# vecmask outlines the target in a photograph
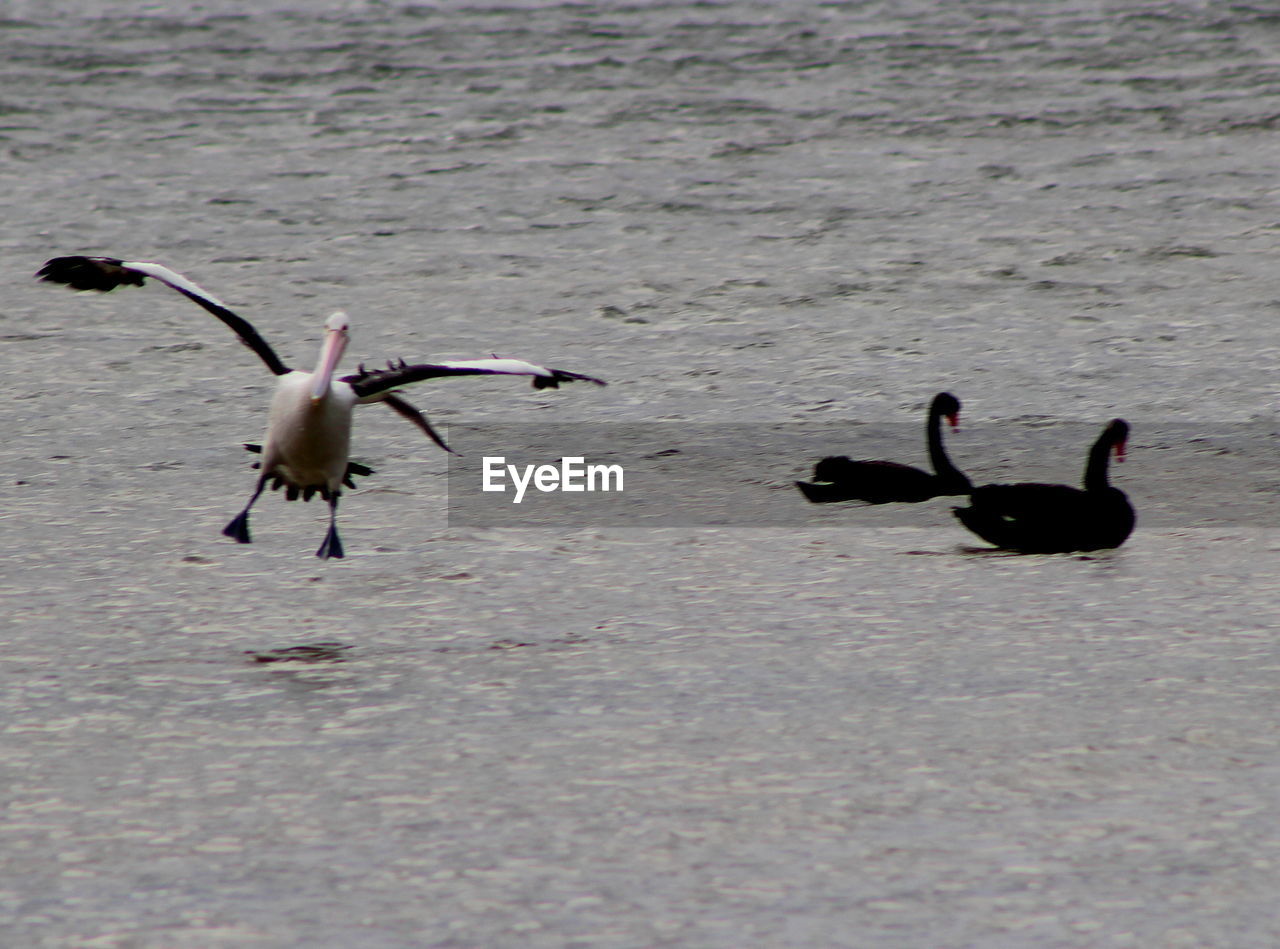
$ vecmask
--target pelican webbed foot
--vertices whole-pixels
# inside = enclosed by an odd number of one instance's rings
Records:
[[[267,476],[262,474],[259,478],[254,491],[249,500],[241,512],[224,527],[222,533],[242,544],[246,544],[251,542],[248,524],[250,510],[262,492],[267,481]]]
[[[315,555],[322,559],[342,559],[345,554],[336,526],[336,514],[339,496],[338,492],[327,493],[330,509],[330,517],[329,526],[325,538]]]
[[[335,525],[331,524],[322,544],[315,555],[322,559],[342,559],[346,555]]]
[[[241,512],[224,527],[222,533],[242,544],[250,543],[251,539],[248,526],[249,515],[247,510]]]

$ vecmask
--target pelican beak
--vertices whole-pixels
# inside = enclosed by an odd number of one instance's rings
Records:
[[[320,402],[329,392],[332,377],[348,343],[349,337],[349,325],[345,314],[336,311],[326,323],[325,338],[318,365],[313,375],[313,386],[311,394],[311,400],[313,404]]]

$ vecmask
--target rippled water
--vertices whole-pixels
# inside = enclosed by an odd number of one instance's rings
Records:
[[[13,946],[883,946],[888,947],[1276,945],[1278,556],[1274,398],[1280,19],[1262,3],[911,3],[103,3],[17,1],[2,10],[0,128],[5,294],[0,306],[0,365],[5,371],[0,746],[0,941]],[[447,458],[388,411],[361,409],[354,454],[378,472],[342,501],[347,561],[316,562],[323,511],[266,498],[249,548],[218,536],[253,484],[242,442],[259,440],[271,379],[222,327],[163,287],[79,297],[30,279],[44,259],[65,252],[157,259],[189,275],[251,319],[287,359],[307,363],[332,308],[352,314],[351,361],[511,354],[609,378],[610,387],[537,392],[501,380],[442,383],[411,394],[469,458],[491,451],[484,434],[572,423],[588,431],[733,432],[731,468],[703,473],[765,522],[815,460],[808,442],[885,426],[916,433],[931,394],[949,388],[966,403],[954,450],[979,479],[1077,478],[1088,433],[1115,415],[1134,423],[1130,462],[1115,474],[1139,504],[1139,530],[1121,550],[1082,558],[978,554],[941,502],[912,510],[908,526],[853,507],[813,509],[748,527],[449,526]]]

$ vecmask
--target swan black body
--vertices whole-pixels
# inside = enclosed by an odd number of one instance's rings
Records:
[[[1136,523],[1136,513],[1124,492],[1108,484],[1108,463],[1113,450],[1121,461],[1130,426],[1122,419],[1110,421],[1090,450],[1082,489],[1064,485],[1032,483],[982,486],[972,491],[969,507],[953,507],[954,514],[968,529],[996,547],[1026,553],[1055,553],[1118,548],[1130,535]]]
[[[961,403],[951,393],[938,393],[931,402],[926,425],[927,447],[934,473],[896,462],[879,460],[852,460],[844,456],[822,458],[815,466],[812,482],[797,481],[796,485],[808,500],[814,503],[827,503],[857,500],[875,504],[895,502],[918,503],[938,496],[967,494],[973,489],[969,479],[953,465],[947,456],[942,442],[941,419],[945,416],[953,427],[957,424]]]

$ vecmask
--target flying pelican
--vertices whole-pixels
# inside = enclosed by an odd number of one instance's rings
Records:
[[[561,382],[584,381],[605,385],[601,379],[506,358],[415,364],[400,361],[383,369],[367,370],[360,364],[356,373],[333,378],[349,339],[350,323],[344,312],[335,312],[326,320],[323,346],[314,372],[289,369],[253,326],[189,279],[159,264],[102,257],[70,256],[51,259],[36,273],[38,278],[80,290],[110,291],[122,285],[143,286],[149,276],[185,296],[225,323],[266,365],[279,381],[269,409],[268,425],[261,450],[260,475],[247,505],[224,527],[223,534],[242,543],[250,543],[249,511],[269,482],[274,489],[286,488],[286,499],[309,501],[317,492],[330,506],[329,529],[316,555],[323,559],[345,556],[335,522],[341,486],[355,487],[351,476],[369,474],[372,470],[349,460],[349,443],[355,405],[382,402],[416,425],[446,451],[451,451],[426,418],[394,392],[400,386],[438,377],[476,375],[531,375],[534,388],[557,388]]]

